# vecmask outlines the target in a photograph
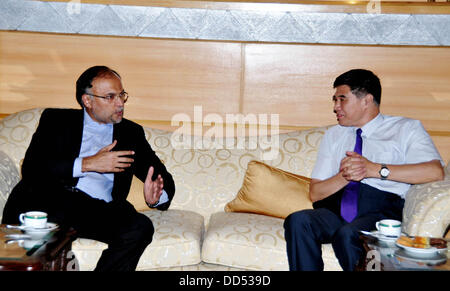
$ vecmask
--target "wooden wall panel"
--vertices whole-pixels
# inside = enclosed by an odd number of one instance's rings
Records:
[[[126,117],[147,125],[166,129],[175,113],[184,113],[194,119],[194,105],[202,106],[203,114],[216,113],[222,116],[228,113],[261,114],[279,113],[281,131],[336,123],[332,108],[331,97],[333,93],[332,83],[337,75],[351,68],[362,67],[375,71],[381,78],[383,89],[381,110],[386,114],[406,116],[421,120],[431,135],[445,160],[450,157],[450,47],[398,47],[331,45],[275,44],[202,41],[68,35],[2,31],[0,35],[0,117],[18,111],[35,107],[78,107],[75,101],[75,82],[81,72],[92,65],[105,64],[115,69],[122,75],[125,87],[132,97],[126,107]]]
[[[446,164],[448,164],[450,161],[450,135],[444,136],[442,136],[432,135],[433,142],[434,142],[436,147],[441,155],[441,156]]]
[[[261,112],[280,113],[280,123],[284,125],[305,126],[335,124],[331,98],[334,92],[332,85],[338,75],[352,68],[366,68],[372,70],[380,77],[383,90],[381,102],[382,113],[420,119],[429,131],[449,131],[450,107],[450,48],[435,48],[356,46],[318,45],[270,45],[250,44],[245,46],[245,86],[243,102],[244,112]]]
[[[226,43],[167,40],[158,40],[139,38],[81,36],[15,32],[0,32],[0,113],[10,113],[33,107],[78,107],[75,98],[75,82],[79,75],[87,68],[94,65],[106,65],[116,70],[121,74],[125,88],[131,96],[126,108],[126,117],[147,120],[170,120],[173,115],[180,112],[193,112],[193,105],[203,105],[203,112],[226,113],[239,111],[241,58],[241,45],[236,43]]]

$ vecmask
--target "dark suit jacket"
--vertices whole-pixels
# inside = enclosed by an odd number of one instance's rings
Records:
[[[83,127],[83,110],[69,109],[46,109],[41,116],[39,124],[33,136],[22,165],[22,179],[12,192],[8,201],[13,200],[17,202],[5,206],[5,212],[15,207],[20,208],[17,203],[25,203],[44,189],[57,189],[66,186],[75,186],[79,178],[73,178],[73,167],[75,159],[79,156],[81,146]],[[113,139],[117,139],[117,143],[113,150],[131,150],[135,152],[133,165],[123,172],[114,174],[114,184],[112,192],[113,201],[126,200],[130,188],[133,175],[145,182],[149,167],[153,166],[155,170],[153,180],[159,173],[164,181],[164,189],[168,195],[170,201],[157,207],[161,210],[166,210],[173,198],[175,190],[173,178],[168,172],[147,141],[142,126],[124,118],[120,123],[113,125]]]

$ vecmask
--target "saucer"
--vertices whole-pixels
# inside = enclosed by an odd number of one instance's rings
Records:
[[[52,223],[48,222],[46,226],[47,227],[42,228],[24,227],[23,230],[26,233],[30,235],[44,235],[58,228],[59,227],[56,223]]]
[[[390,242],[395,242],[398,238],[398,236],[387,236],[380,233],[378,233],[376,234],[377,238],[381,241]]]
[[[371,232],[370,231],[370,235],[377,238],[379,240],[385,242],[395,242],[398,238],[398,236],[387,236],[382,234],[375,230]]]

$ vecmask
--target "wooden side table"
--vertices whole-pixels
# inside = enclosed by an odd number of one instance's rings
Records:
[[[29,245],[23,246],[17,242],[13,241],[7,244],[9,238],[5,237],[9,234],[21,234],[20,230],[7,229],[4,225],[0,225],[0,271],[6,270],[17,271],[60,271],[77,270],[78,263],[74,255],[71,251],[71,246],[76,237],[76,232],[72,229],[59,229],[48,234],[36,243],[29,241]]]

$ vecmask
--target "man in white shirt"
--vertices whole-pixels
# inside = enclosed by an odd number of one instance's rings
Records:
[[[374,230],[376,221],[387,218],[401,220],[405,195],[411,185],[440,180],[444,178],[443,162],[430,137],[419,121],[401,117],[386,116],[380,113],[381,85],[378,77],[368,70],[356,69],[340,75],[334,82],[335,93],[333,97],[334,109],[338,124],[327,131],[322,139],[312,177],[310,188],[310,197],[313,202],[314,209],[296,212],[287,217],[284,224],[290,270],[323,270],[323,262],[321,256],[321,243],[331,243],[341,266],[345,270],[353,270],[357,264],[362,253],[362,247],[358,237],[358,230]]]

